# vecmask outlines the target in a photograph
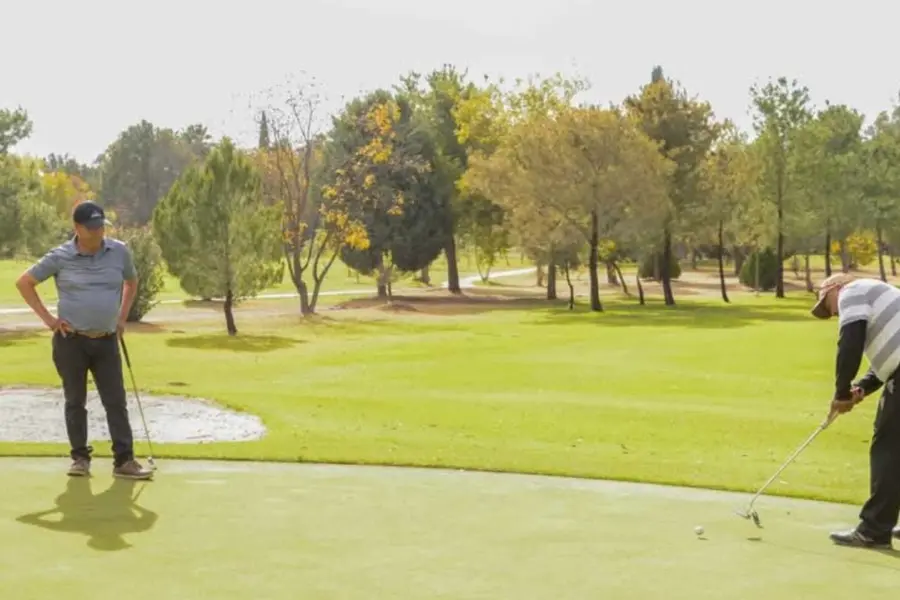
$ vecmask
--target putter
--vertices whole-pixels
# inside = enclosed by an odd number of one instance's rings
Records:
[[[145,432],[146,439],[149,449],[150,454],[148,457],[148,462],[152,470],[156,472],[156,466],[153,457],[154,453],[150,436],[143,410],[130,359],[123,336],[119,336],[119,338],[127,367],[129,371],[135,395]]]
[[[758,528],[762,528],[759,516],[757,512],[753,507],[754,502],[788,465],[792,463],[807,446],[823,431],[832,423],[837,416],[837,413],[830,413],[826,419],[821,423],[804,443],[794,451],[782,465],[756,493],[750,501],[745,510],[735,510],[737,515],[753,521]]]

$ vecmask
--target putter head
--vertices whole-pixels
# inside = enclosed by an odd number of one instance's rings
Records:
[[[750,516],[756,526],[761,529],[762,527],[760,521],[760,519],[758,513],[754,510],[750,512]]]
[[[736,510],[735,513],[743,518],[748,520],[752,520],[758,528],[762,528],[760,520],[758,513],[754,510]]]

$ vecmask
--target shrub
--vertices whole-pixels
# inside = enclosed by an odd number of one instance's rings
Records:
[[[659,260],[659,265],[661,268],[662,254],[652,254],[642,257],[640,265],[639,276],[644,279],[654,279],[657,273],[662,271],[654,268],[654,259]],[[670,278],[674,280],[679,278],[682,272],[679,261],[673,253],[670,258]]]
[[[739,281],[744,285],[753,289],[756,288],[756,268],[757,260],[759,263],[759,289],[762,291],[768,291],[775,288],[777,281],[778,260],[774,252],[771,248],[766,248],[762,253],[755,252],[748,256],[741,269],[739,276]]]
[[[137,293],[127,319],[130,322],[138,322],[158,303],[156,299],[164,284],[164,271],[161,251],[149,228],[143,228],[123,229],[118,231],[116,236],[128,245],[133,255],[139,283]]]

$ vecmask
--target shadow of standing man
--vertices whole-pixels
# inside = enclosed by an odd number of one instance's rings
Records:
[[[56,508],[23,515],[17,518],[18,522],[36,526],[52,531],[88,535],[87,545],[95,550],[110,551],[122,550],[133,546],[124,539],[123,535],[149,531],[156,523],[159,517],[156,513],[136,504],[140,489],[136,497],[132,495],[138,481],[115,478],[108,489],[94,496],[91,489],[91,477],[74,477],[67,479],[66,490],[56,498]],[[59,514],[59,518],[47,519],[50,515]]]

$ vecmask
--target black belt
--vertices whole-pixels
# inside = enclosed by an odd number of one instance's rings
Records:
[[[103,331],[76,331],[71,332],[77,335],[93,339],[99,339],[115,335],[115,333]]]

